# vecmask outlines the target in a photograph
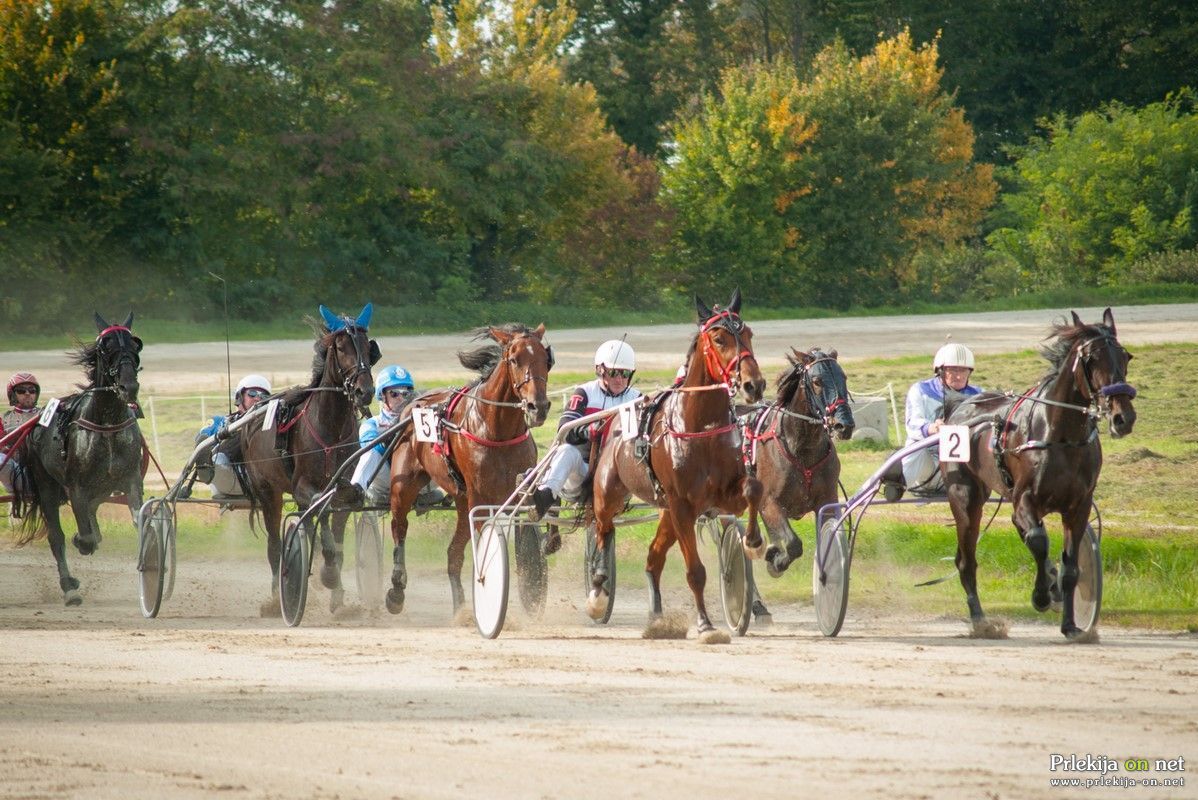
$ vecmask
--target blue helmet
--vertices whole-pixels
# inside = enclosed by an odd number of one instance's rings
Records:
[[[416,389],[411,375],[404,367],[397,365],[391,365],[384,368],[380,373],[376,381],[376,400],[382,401],[384,391],[389,388],[398,388]]]

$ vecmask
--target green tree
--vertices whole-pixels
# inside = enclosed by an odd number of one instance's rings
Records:
[[[1145,255],[1193,248],[1198,242],[1198,119],[1193,92],[1186,90],[1163,101],[1136,110],[1117,103],[1072,119],[1059,115],[1047,123],[1049,134],[1018,151],[1019,157],[1011,171],[1013,190],[1004,195],[1002,212],[1009,224],[991,233],[990,243],[1022,268],[1024,280],[1035,286],[1118,284],[1125,269]]]
[[[695,265],[697,282],[725,282],[731,274],[749,290],[777,303],[876,304],[915,281],[912,259],[921,249],[947,247],[972,234],[996,192],[989,167],[972,163],[972,132],[941,87],[935,45],[915,49],[907,32],[879,43],[872,54],[855,60],[841,44],[826,48],[816,59],[809,78],[801,82],[785,62],[727,71],[719,99],[708,96],[700,113],[677,128],[678,157],[665,174],[665,195],[678,213],[677,263]]]

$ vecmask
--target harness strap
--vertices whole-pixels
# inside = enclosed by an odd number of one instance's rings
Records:
[[[99,425],[83,418],[79,418],[72,421],[72,423],[88,431],[104,434],[112,434],[126,429],[136,424],[136,417],[132,415],[123,422],[113,425]]]

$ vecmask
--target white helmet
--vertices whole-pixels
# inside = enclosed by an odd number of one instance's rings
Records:
[[[245,376],[240,380],[232,394],[232,399],[234,403],[238,402],[239,396],[243,390],[250,388],[256,388],[264,390],[269,394],[272,393],[272,387],[270,382],[265,376],[254,374],[250,374]]]
[[[611,369],[619,369],[636,370],[636,359],[634,350],[626,341],[613,339],[605,342],[598,348],[595,354],[594,363],[596,367],[602,366]]]
[[[936,352],[933,363],[934,373],[943,367],[963,367],[973,370],[975,365],[974,355],[968,347],[958,343],[947,343]]]

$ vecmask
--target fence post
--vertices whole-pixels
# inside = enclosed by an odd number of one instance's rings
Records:
[[[201,424],[203,424],[207,422],[206,406],[205,401],[205,396],[201,394],[200,396]]]
[[[154,451],[157,455],[161,453],[158,430],[156,419],[155,403],[155,399],[152,394],[149,399],[149,404],[150,418],[154,443]]]
[[[897,446],[902,447],[906,439],[904,427],[900,423],[899,416],[897,410],[897,405],[892,383],[888,382],[887,387],[889,393],[893,419],[896,431],[896,442]]]

